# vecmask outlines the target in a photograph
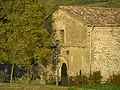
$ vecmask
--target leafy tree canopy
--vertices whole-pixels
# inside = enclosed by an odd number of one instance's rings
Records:
[[[5,0],[7,1],[2,1],[0,4],[0,13],[1,11],[0,20],[0,53],[1,60],[3,60],[8,63],[23,64],[27,64],[31,58],[38,58],[36,59],[39,64],[42,60],[42,63],[45,59],[45,62],[49,60],[50,54],[50,47],[49,49],[50,41],[50,36],[46,29],[41,28],[41,23],[43,22],[47,15],[46,14],[45,7],[42,5],[35,3],[34,3],[29,0]]]

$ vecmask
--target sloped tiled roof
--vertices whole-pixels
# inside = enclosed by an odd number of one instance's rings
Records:
[[[82,21],[87,25],[90,26],[94,25],[95,26],[120,26],[120,8],[111,8],[113,9],[109,8],[104,8],[94,7],[78,6],[60,6],[59,9],[60,9],[67,12],[68,13],[73,17]]]

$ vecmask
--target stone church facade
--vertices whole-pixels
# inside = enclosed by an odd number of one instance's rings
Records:
[[[62,69],[63,64],[66,65],[67,69],[67,73],[68,77],[77,75],[80,73],[88,75],[92,72],[95,71],[101,71],[101,74],[105,80],[106,79],[111,75],[115,72],[115,74],[120,73],[120,9],[114,8],[113,9],[109,8],[98,8],[94,7],[74,6],[60,6],[58,10],[57,11],[53,13],[52,17],[53,23],[53,29],[54,33],[53,36],[53,40],[59,40],[60,44],[60,52],[59,59],[60,61],[57,66],[58,73],[57,74],[59,75],[59,79],[61,79]]]

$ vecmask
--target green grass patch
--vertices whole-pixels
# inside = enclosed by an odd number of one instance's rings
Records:
[[[105,7],[106,6],[106,2],[101,2],[99,3],[87,4],[83,5],[86,6],[98,7]]]
[[[68,87],[68,90],[77,90],[77,88],[75,87]]]
[[[51,85],[47,85],[33,84],[20,84],[16,83],[18,84],[14,83],[10,84],[11,83],[0,83],[0,90],[68,90],[68,87],[59,86]]]
[[[96,90],[120,90],[120,86],[113,85],[107,84],[101,84],[97,85],[99,84],[95,85],[96,84],[92,85],[83,85],[79,87],[82,88],[86,90],[88,89],[89,90],[89,89]]]
[[[13,84],[7,83],[0,83],[0,90],[120,90],[120,86],[104,84],[97,85],[93,84],[95,85],[84,85],[78,86],[74,87],[76,86],[69,87],[61,86],[51,85],[47,85],[33,84],[21,84],[11,83]]]

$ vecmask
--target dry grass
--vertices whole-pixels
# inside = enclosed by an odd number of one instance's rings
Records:
[[[56,86],[44,85],[40,85],[26,84],[11,84],[7,83],[3,84],[1,82],[0,86],[0,90],[68,90],[68,88],[66,87],[57,86],[59,87]]]
[[[69,87],[58,86],[48,85],[41,85],[37,84],[39,85],[33,84],[19,84],[11,83],[13,84],[7,83],[0,83],[0,90],[96,90],[94,89],[87,89],[83,88]]]

